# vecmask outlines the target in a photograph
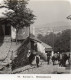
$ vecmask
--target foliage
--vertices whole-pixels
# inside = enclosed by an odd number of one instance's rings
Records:
[[[43,36],[40,34],[39,33],[38,38],[42,41],[51,46],[54,47],[54,42],[56,35],[52,32],[48,35]]]
[[[65,52],[70,51],[70,46],[71,34],[71,30],[68,29],[63,31],[62,32],[58,37],[57,35],[57,39],[55,43],[54,42],[55,47],[55,51]]]
[[[65,30],[60,33],[55,34],[51,32],[49,35],[42,36],[41,34],[37,36],[39,37],[38,38],[47,44],[48,44],[53,47],[54,51],[56,52],[60,51],[58,52],[65,52],[70,51],[70,47],[71,35],[71,30],[70,29],[66,29],[68,30]]]
[[[17,29],[21,28],[25,26],[27,27],[31,25],[33,22],[34,24],[34,18],[35,20],[34,16],[35,17],[31,10],[25,6],[29,3],[28,2],[27,0],[7,0],[6,4],[8,5],[8,8],[13,10],[14,12],[13,13],[9,12],[10,13],[6,14],[8,18],[9,22],[10,20],[11,26],[12,24],[14,28],[15,27]]]

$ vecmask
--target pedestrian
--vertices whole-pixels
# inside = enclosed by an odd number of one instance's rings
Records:
[[[60,59],[60,53],[58,51],[57,55],[58,63],[59,65]]]
[[[53,65],[55,65],[55,56],[53,54],[52,59]]]
[[[55,61],[57,61],[57,53],[54,53],[53,57],[52,55],[52,59],[53,65],[55,65]]]
[[[47,62],[48,65],[50,61],[50,52],[48,52],[47,55],[47,60],[48,64]]]
[[[63,62],[62,64],[64,68],[65,67],[66,67],[67,56],[66,53],[63,53],[62,63]]]
[[[38,55],[36,55],[36,66],[39,67],[40,56]]]
[[[62,58],[62,53],[60,53],[59,65],[60,66],[62,67],[63,65],[63,58],[62,60],[63,56]]]

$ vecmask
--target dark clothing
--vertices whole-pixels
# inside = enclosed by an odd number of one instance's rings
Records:
[[[50,56],[47,56],[47,61],[49,65],[50,60]]]
[[[67,55],[63,53],[64,54],[59,54],[61,55],[60,60],[59,66],[61,66],[65,67],[66,65]]]
[[[50,61],[50,57],[51,55],[49,51],[47,54],[47,59],[48,65]]]
[[[39,66],[39,56],[36,56],[36,64],[38,68]]]
[[[35,54],[31,54],[29,57],[29,63],[32,64],[32,60],[33,61],[35,56],[33,55]]]
[[[51,53],[49,52],[48,51],[47,56],[51,56]]]
[[[63,64],[64,68],[66,65],[67,55],[65,54],[64,53],[62,58]]]
[[[54,66],[55,61],[55,57],[53,55],[52,60]]]

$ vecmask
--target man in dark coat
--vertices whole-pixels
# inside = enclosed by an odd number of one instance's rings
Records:
[[[39,67],[40,56],[38,55],[36,55],[36,66]]]
[[[50,59],[50,55],[51,57],[50,52],[48,52],[47,55],[47,61],[49,65]]]

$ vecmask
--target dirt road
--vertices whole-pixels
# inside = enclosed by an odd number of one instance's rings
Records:
[[[33,66],[29,65],[28,65],[24,67],[14,70],[13,73],[26,74],[59,74],[57,73],[62,74],[69,74],[70,72],[70,68],[68,67],[59,67],[59,65],[54,65],[54,67],[52,63],[51,62],[48,66],[47,62],[41,61],[39,67],[36,67],[36,64],[31,65]]]

